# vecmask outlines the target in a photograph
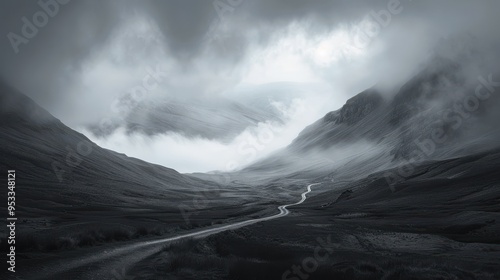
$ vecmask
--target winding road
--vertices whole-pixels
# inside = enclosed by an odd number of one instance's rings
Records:
[[[301,194],[301,200],[292,204],[283,205],[278,207],[279,213],[272,216],[248,220],[197,231],[172,237],[158,239],[147,241],[139,241],[125,245],[120,244],[112,248],[97,248],[101,251],[94,251],[85,253],[81,253],[70,256],[53,264],[46,265],[36,272],[37,276],[31,275],[25,279],[99,279],[125,280],[133,278],[125,276],[126,268],[134,266],[132,265],[162,250],[163,246],[157,246],[167,244],[171,242],[189,238],[201,238],[225,231],[239,228],[261,222],[276,219],[286,216],[291,212],[286,208],[301,204],[307,199],[306,195],[312,191],[311,187],[319,184],[319,183],[307,185],[307,191]]]

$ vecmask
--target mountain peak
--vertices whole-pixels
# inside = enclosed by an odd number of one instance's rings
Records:
[[[383,99],[380,93],[374,89],[370,88],[351,98],[347,101],[345,105],[341,108],[340,113],[336,121],[337,124],[342,124],[342,123],[350,125],[357,123],[377,108],[382,104]]]

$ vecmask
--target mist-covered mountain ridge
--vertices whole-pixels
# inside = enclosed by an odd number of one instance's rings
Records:
[[[16,170],[16,196],[22,198],[22,207],[16,207],[16,214],[23,218],[23,222],[16,226],[20,233],[18,237],[20,250],[50,252],[65,249],[72,249],[117,241],[156,236],[207,225],[233,217],[249,209],[248,203],[269,203],[270,197],[262,198],[252,189],[242,187],[237,190],[225,188],[212,180],[208,181],[180,173],[173,169],[154,164],[100,147],[84,135],[68,127],[28,97],[5,82],[0,81],[0,155],[0,167],[4,170]],[[200,222],[200,214],[215,205],[223,207],[224,211],[211,214],[213,218]],[[269,211],[268,207],[258,206],[252,213]],[[6,235],[0,235],[0,244],[7,245]],[[226,199],[241,195],[242,199]],[[0,196],[7,200],[7,191]],[[208,194],[213,200],[207,201]]]
[[[284,119],[271,104],[254,103],[246,104],[222,97],[204,98],[186,101],[182,98],[159,97],[139,103],[129,109],[121,119],[113,119],[108,125],[92,124],[87,127],[96,136],[105,138],[115,132],[118,128],[123,127],[128,134],[138,133],[150,136],[171,133],[176,133],[188,138],[200,137],[206,139],[228,142],[249,127],[256,127],[259,123],[272,122],[282,124]],[[124,100],[123,103],[128,104],[133,102]]]
[[[78,191],[94,197],[97,202],[108,196],[97,195],[115,191],[110,182],[124,181],[128,183],[120,185],[118,189],[133,189],[139,185],[161,192],[178,188],[183,189],[188,185],[200,185],[204,183],[197,179],[181,174],[173,169],[149,163],[100,147],[91,141],[84,135],[68,127],[28,97],[0,81],[0,96],[1,104],[0,113],[3,120],[1,126],[2,141],[3,145],[0,149],[5,164],[13,168],[23,162],[33,165],[31,176],[38,176],[45,185],[67,191]],[[104,189],[95,184],[89,184],[88,179],[88,178],[95,175],[96,181],[109,182]],[[136,176],[139,174],[155,175],[145,181]],[[90,189],[94,190],[91,192],[84,191]]]
[[[441,159],[472,154],[497,147],[499,131],[494,121],[498,119],[498,94],[488,94],[486,85],[482,95],[477,96],[476,88],[492,74],[485,72],[472,75],[468,61],[462,62],[436,55],[416,74],[401,86],[391,91],[384,90],[376,85],[359,93],[350,99],[338,110],[327,113],[324,117],[304,129],[289,146],[269,157],[247,167],[244,171],[261,171],[275,168],[276,173],[285,172],[293,173],[302,170],[314,170],[317,175],[343,170],[350,174],[360,174],[378,171],[403,163]],[[305,163],[301,166],[297,166],[296,162],[299,158]]]
[[[291,145],[292,149],[302,145],[310,146],[312,135],[321,135],[320,129],[327,133],[322,140],[325,142],[324,147],[344,141],[353,141],[350,137],[361,136],[376,140],[395,128],[399,128],[424,110],[429,102],[435,98],[439,98],[440,83],[445,82],[459,83],[458,75],[459,67],[452,61],[441,58],[437,67],[433,65],[423,70],[394,92],[383,92],[375,86],[371,87],[349,99],[339,110],[327,113],[324,117],[302,131]],[[369,124],[371,127],[362,127]],[[329,143],[326,138],[330,139]]]

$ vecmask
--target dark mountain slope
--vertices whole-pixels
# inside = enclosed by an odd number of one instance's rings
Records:
[[[153,198],[158,197],[147,192],[161,192],[165,194],[200,186],[205,182],[180,174],[174,170],[160,166],[151,164],[108,150],[100,148],[83,135],[70,129],[43,109],[37,106],[32,100],[21,94],[12,94],[13,90],[3,85],[1,89],[2,108],[1,115],[2,121],[0,133],[2,137],[0,149],[2,156],[2,164],[16,170],[17,166],[21,181],[23,172],[35,181],[43,182],[45,190],[32,190],[41,192],[35,196],[31,191],[28,195],[43,199],[48,188],[61,188],[60,191],[77,192],[94,197],[92,201],[102,202],[121,198],[113,192],[140,192],[145,196],[149,195]],[[106,185],[108,181],[128,182],[122,185]],[[79,185],[90,178],[96,179],[90,184]],[[71,199],[60,203],[72,203]],[[31,184],[22,189],[30,188]],[[25,166],[32,166],[28,170]]]
[[[241,203],[259,200],[254,193],[239,189],[240,193],[247,193],[240,199],[221,199],[225,195],[237,190],[222,189],[215,183],[180,174],[174,170],[149,163],[101,148],[90,141],[83,135],[72,130],[38,106],[30,99],[4,84],[0,84],[0,119],[0,142],[1,171],[16,170],[16,214],[20,221],[18,232],[20,250],[31,249],[50,250],[65,247],[75,247],[116,240],[126,239],[154,233],[158,234],[211,223],[215,219],[224,219],[249,210],[250,206],[241,208]],[[200,211],[212,208],[214,204],[226,210],[222,212],[207,211],[200,217]],[[6,213],[6,204],[1,204],[2,211]],[[2,192],[1,197],[6,202],[6,192]]]
[[[433,159],[443,159],[476,153],[496,147],[500,144],[500,127],[493,121],[500,117],[498,110],[500,106],[500,88],[489,94],[484,87],[483,96],[479,98],[475,90],[489,74],[485,74],[478,78],[470,79],[464,66],[451,60],[437,57],[415,76],[393,92],[382,92],[376,87],[368,89],[348,100],[341,109],[328,113],[321,119],[304,129],[288,147],[244,169],[241,173],[252,172],[274,173],[275,177],[299,173],[303,176],[315,176],[331,173],[331,176],[357,177],[411,161],[423,161]],[[426,151],[422,143],[433,146]]]
[[[328,148],[335,144],[352,141],[352,138],[360,139],[364,137],[373,138],[380,135],[382,131],[375,129],[377,124],[383,116],[381,111],[384,107],[384,100],[381,94],[375,89],[369,89],[348,100],[340,110],[331,112],[326,115],[315,123],[304,129],[289,147],[292,150],[304,152],[313,148]]]

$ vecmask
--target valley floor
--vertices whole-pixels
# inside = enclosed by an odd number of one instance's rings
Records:
[[[115,280],[140,279],[413,279],[500,279],[500,190],[498,172],[500,165],[500,151],[422,164],[415,167],[414,175],[389,186],[383,174],[373,174],[361,180],[336,184],[327,177],[317,180],[322,184],[315,187],[303,204],[290,207],[288,216],[218,233],[213,235],[162,243],[157,240],[199,230],[195,228],[181,228],[157,237],[147,234],[134,240],[108,242],[76,248],[62,249],[40,253],[33,252],[20,255],[19,270],[23,270],[24,279],[55,279],[43,276],[62,268],[68,268],[55,273],[61,279],[111,279]],[[262,203],[248,203],[243,207],[214,207],[207,211],[201,211],[192,217],[199,227],[214,227],[224,224],[277,214],[276,206],[298,201],[306,183],[300,188],[294,185],[283,204],[272,200],[284,201],[285,194],[269,198]],[[108,210],[107,222],[113,223],[112,215]],[[107,256],[106,261],[100,261],[100,256]],[[130,223],[135,219],[131,216],[129,221],[120,221]]]

